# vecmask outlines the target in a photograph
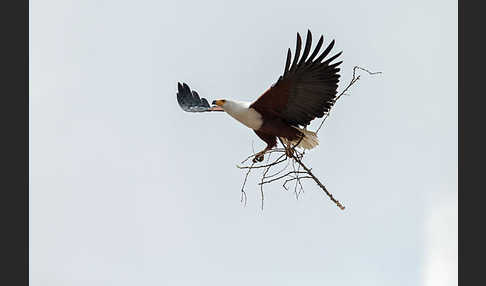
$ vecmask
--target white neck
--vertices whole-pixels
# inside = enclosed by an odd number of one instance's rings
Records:
[[[260,128],[263,123],[262,116],[254,108],[250,108],[251,102],[247,102],[226,100],[224,105],[222,107],[228,114],[248,127],[257,130]]]
[[[225,104],[222,107],[226,112],[230,114],[239,113],[247,111],[249,107],[251,104],[250,102],[236,101],[229,100],[225,100]]]

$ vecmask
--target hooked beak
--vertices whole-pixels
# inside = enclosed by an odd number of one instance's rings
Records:
[[[214,100],[212,103],[213,105],[222,106],[224,105],[225,101],[226,100]]]
[[[209,111],[224,111],[224,110],[222,106],[224,105],[225,101],[226,100],[214,100],[212,103],[213,106],[210,109],[209,107]]]

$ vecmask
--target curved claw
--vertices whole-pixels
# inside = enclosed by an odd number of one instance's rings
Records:
[[[262,162],[264,159],[264,155],[262,154],[259,154],[255,155],[255,156],[252,161],[254,162],[252,163]]]
[[[287,157],[293,157],[294,152],[293,148],[289,147],[287,147],[286,149],[285,147],[285,152]]]

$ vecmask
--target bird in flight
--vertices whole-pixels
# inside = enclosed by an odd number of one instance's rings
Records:
[[[253,102],[246,102],[227,99],[220,99],[212,101],[212,105],[204,98],[200,97],[196,91],[192,91],[186,83],[178,83],[177,99],[180,106],[186,112],[210,112],[223,111],[251,129],[267,144],[266,148],[255,155],[253,162],[262,161],[266,152],[277,145],[277,137],[285,146],[287,155],[291,156],[293,147],[299,147],[305,149],[312,149],[319,144],[316,132],[309,131],[306,127],[316,118],[321,118],[328,113],[336,100],[340,69],[338,67],[342,62],[331,63],[342,54],[342,51],[326,59],[334,45],[334,40],[320,53],[324,40],[322,35],[310,55],[313,34],[308,30],[303,52],[301,57],[302,39],[298,32],[295,54],[292,61],[291,49],[288,50],[284,72],[272,86]]]

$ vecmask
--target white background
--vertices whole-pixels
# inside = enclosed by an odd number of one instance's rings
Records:
[[[457,285],[457,1],[203,1],[101,1],[31,0],[30,11],[30,285]],[[276,184],[266,188],[265,211],[261,211],[256,172],[248,181],[248,207],[240,205],[240,187],[245,173],[234,166],[251,152],[252,141],[258,151],[265,146],[254,133],[225,114],[192,114],[183,112],[176,103],[177,81],[184,81],[209,100],[220,98],[252,101],[276,81],[284,67],[287,48],[295,49],[296,31],[304,37],[308,28],[316,41],[323,33],[326,45],[335,38],[334,53],[343,50],[340,91],[350,79],[354,64],[385,73],[374,77],[365,76],[336,105],[320,133],[320,147],[309,152],[306,162],[347,209],[341,212],[311,181],[299,200]]]

